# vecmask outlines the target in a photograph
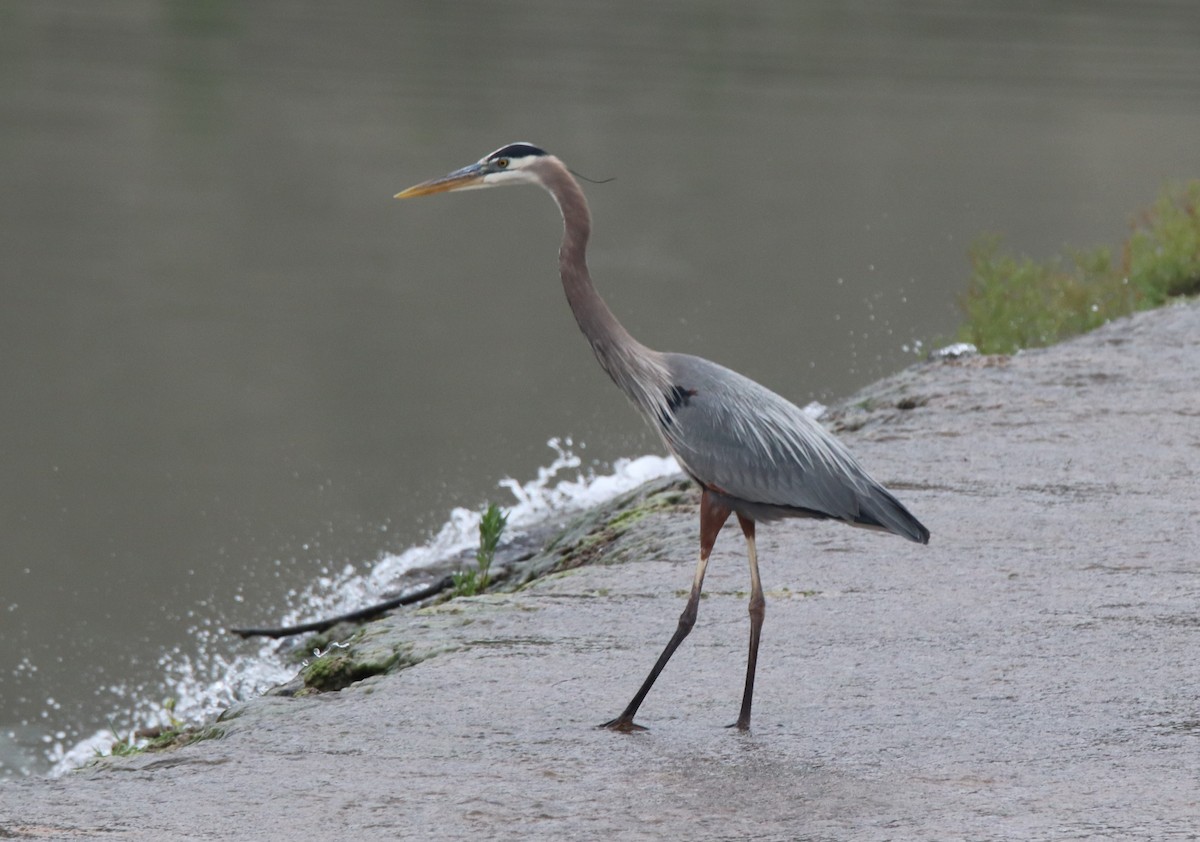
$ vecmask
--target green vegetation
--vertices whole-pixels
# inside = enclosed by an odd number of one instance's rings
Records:
[[[1164,189],[1155,204],[1135,222],[1133,232],[1127,244],[1125,260],[1130,280],[1141,292],[1146,307],[1159,306],[1171,297],[1200,294],[1200,180]]]
[[[454,596],[473,596],[486,590],[490,581],[490,567],[508,518],[496,504],[490,504],[482,515],[479,527],[480,544],[475,556],[477,567],[473,569],[466,569],[453,573]]]
[[[123,757],[131,756],[140,753],[144,750],[139,744],[138,738],[132,733],[126,737],[122,737],[110,722],[109,729],[113,733],[114,740],[107,754],[98,748],[94,751],[97,758],[106,756]]]
[[[652,514],[694,504],[688,480],[673,480],[648,492],[638,489],[610,502],[598,516],[589,516],[564,532],[546,547],[547,558],[553,560],[550,566],[540,570],[538,575],[563,571],[602,560],[618,560],[610,554],[618,540],[638,522]],[[646,548],[639,548],[638,552],[644,552]]]
[[[115,738],[107,754],[100,750],[96,750],[96,758],[109,756],[118,757],[127,757],[184,746],[197,742],[222,737],[224,732],[219,728],[211,726],[201,728],[190,726],[188,727],[170,727],[143,729],[136,731],[125,737],[120,736],[115,729],[111,729]]]
[[[1010,353],[1021,348],[1044,346],[1087,331],[1137,310],[1160,306],[1170,298],[1200,294],[1200,180],[1164,188],[1154,205],[1138,214],[1116,260],[1110,248],[1071,251],[1069,258],[1058,257],[1044,263],[1003,252],[998,236],[980,238],[969,251],[973,275],[961,304],[967,319],[957,338],[976,345],[982,353]]]
[[[313,657],[302,665],[299,676],[304,686],[294,693],[297,697],[318,693],[338,691],[370,677],[400,670],[418,663],[421,659],[413,655],[413,644],[397,639],[384,624],[373,624],[359,629],[344,643],[334,642],[324,652],[315,652]]]
[[[223,733],[221,729],[212,726],[204,727],[188,726],[174,715],[175,699],[166,699],[162,705],[167,717],[167,724],[159,726],[138,729],[127,736],[121,736],[114,726],[109,725],[115,739],[107,753],[97,749],[96,758],[108,756],[125,757],[182,746],[203,740],[222,737]]]
[[[327,652],[309,662],[302,670],[300,674],[306,688],[322,692],[330,692],[339,690],[371,676],[386,673],[399,659],[395,652],[379,660],[364,660],[349,652]]]

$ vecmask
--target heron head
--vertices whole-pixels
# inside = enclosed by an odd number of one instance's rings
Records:
[[[548,156],[544,150],[525,142],[507,144],[486,156],[478,162],[454,171],[444,176],[420,183],[396,194],[395,198],[408,198],[452,191],[522,183],[539,183],[533,169],[538,161]]]

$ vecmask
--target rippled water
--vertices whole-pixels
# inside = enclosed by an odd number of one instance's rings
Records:
[[[658,445],[595,365],[564,304],[554,271],[559,217],[538,190],[495,191],[396,204],[396,190],[461,165],[510,140],[533,140],[606,185],[588,186],[596,224],[590,263],[602,292],[633,333],[652,347],[703,354],[745,372],[801,403],[843,395],[915,358],[912,349],[953,333],[969,241],[984,230],[1004,232],[1012,246],[1035,255],[1120,239],[1132,213],[1167,180],[1196,176],[1200,118],[1200,18],[1189,4],[700,4],[405,3],[13,2],[0,5],[0,455],[0,565],[0,764],[6,772],[48,769],[51,755],[109,725],[126,730],[171,697],[198,698],[217,681],[270,681],[258,646],[231,641],[221,628],[314,612],[351,580],[372,591],[375,565],[438,537],[456,507],[516,503],[501,478],[531,482],[559,457],[545,442],[570,437],[582,471],[608,474],[615,459],[657,452]]]

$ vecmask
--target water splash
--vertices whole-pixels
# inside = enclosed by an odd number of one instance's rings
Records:
[[[58,776],[107,751],[118,737],[137,743],[133,728],[203,724],[237,701],[249,698],[290,679],[296,670],[284,657],[287,641],[266,641],[247,652],[231,652],[231,640],[219,623],[207,618],[189,632],[195,648],[172,647],[157,659],[162,682],[156,686],[116,686],[105,688],[125,709],[110,711],[112,726],[70,744],[61,733],[44,738],[51,776]],[[553,515],[583,510],[651,480],[679,472],[674,459],[652,455],[616,460],[606,474],[584,469],[570,438],[553,438],[547,444],[556,453],[550,464],[538,469],[536,477],[524,483],[506,476],[497,485],[512,494],[514,502],[506,507],[509,538]],[[386,554],[363,572],[351,563],[287,594],[287,602],[295,607],[281,618],[284,626],[310,618],[344,613],[378,600],[404,574],[439,561],[477,544],[480,512],[460,507],[451,511],[445,523],[429,541],[396,554]]]
[[[829,407],[817,401],[813,401],[802,407],[802,412],[814,420],[820,420]]]

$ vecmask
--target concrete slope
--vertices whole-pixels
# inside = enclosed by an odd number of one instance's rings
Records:
[[[641,710],[647,733],[623,735],[594,728],[621,710],[673,629],[694,564],[696,524],[691,492],[659,485],[594,515],[525,566],[561,569],[515,590],[399,613],[357,632],[347,653],[389,670],[334,692],[276,694],[240,704],[215,725],[221,735],[177,749],[112,761],[59,779],[0,783],[0,838],[208,839],[1164,839],[1200,835],[1200,307],[1195,303],[1138,315],[1058,347],[1002,358],[979,357],[916,366],[866,391],[836,415],[835,427],[867,468],[892,489],[934,533],[928,547],[831,523],[791,522],[760,527],[759,548],[768,600],[752,732],[725,730],[736,717],[745,658],[747,571],[736,527],[718,540],[698,623]]]

